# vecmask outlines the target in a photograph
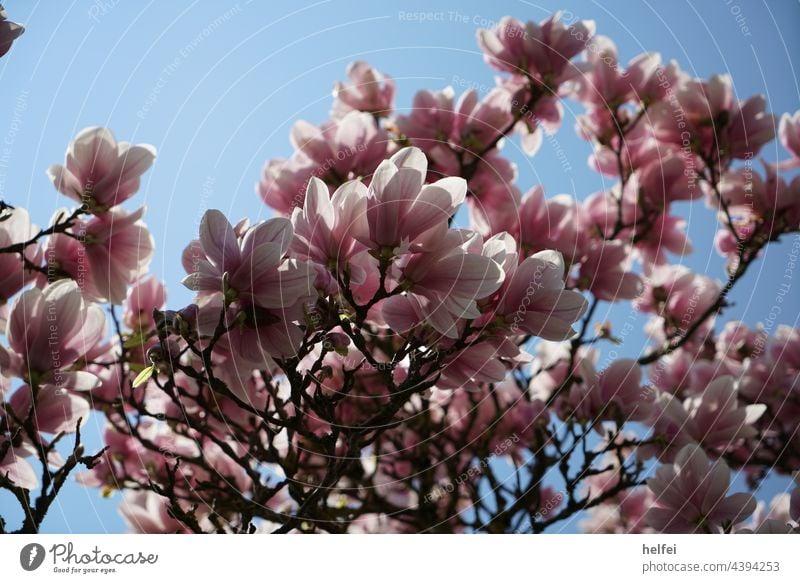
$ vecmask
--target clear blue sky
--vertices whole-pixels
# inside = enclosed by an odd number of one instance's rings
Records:
[[[541,20],[558,8],[597,22],[597,30],[617,41],[622,63],[642,51],[657,51],[697,76],[729,72],[741,97],[764,92],[772,112],[794,111],[800,107],[800,90],[795,66],[800,50],[800,5],[797,1],[607,2],[440,1],[364,2],[333,0],[313,3],[203,0],[181,2],[114,0],[33,1],[4,0],[10,18],[26,25],[27,30],[0,64],[0,136],[10,151],[10,167],[0,169],[0,199],[29,208],[40,225],[67,200],[57,195],[44,174],[47,165],[62,161],[66,145],[77,131],[88,125],[107,125],[122,140],[153,143],[160,152],[155,166],[144,178],[140,195],[127,205],[146,203],[146,220],[158,245],[151,271],[169,283],[171,307],[183,306],[191,297],[181,286],[180,251],[194,235],[204,208],[217,207],[234,219],[246,216],[258,221],[270,213],[253,191],[265,159],[291,154],[287,135],[292,122],[300,117],[318,123],[326,119],[332,86],[352,59],[365,59],[397,79],[399,108],[408,107],[417,89],[467,85],[485,88],[493,84],[493,73],[483,62],[475,42],[475,30],[509,14],[525,20]],[[581,198],[604,187],[600,178],[585,166],[590,149],[572,130],[575,112],[568,109],[558,143],[570,160],[566,171],[554,143],[546,141],[537,157],[526,159],[511,142],[505,150],[519,165],[522,190],[541,182],[550,196],[565,191]],[[118,496],[108,501],[71,483],[44,523],[47,532],[118,532],[124,527],[116,512]],[[767,320],[791,244],[771,245],[760,265],[730,297],[737,303],[727,314],[752,324]],[[723,263],[711,246],[715,226],[700,203],[684,207],[697,252],[685,261],[692,268],[723,278]],[[794,281],[791,299],[775,322],[796,325],[800,308],[800,281]],[[96,415],[86,427],[87,440],[97,445],[102,419]],[[409,22],[408,12],[438,13],[436,21]],[[622,350],[638,354],[643,339],[630,336]],[[762,153],[768,159],[786,157],[776,142]],[[0,514],[8,514],[9,499],[0,496]],[[627,318],[627,305],[607,315]]]

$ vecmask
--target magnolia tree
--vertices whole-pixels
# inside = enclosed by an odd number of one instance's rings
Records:
[[[139,532],[542,532],[574,519],[588,532],[790,532],[799,528],[800,488],[758,503],[748,491],[731,492],[731,468],[746,478],[738,489],[755,490],[767,475],[791,476],[800,463],[800,331],[779,325],[772,336],[736,321],[720,322],[729,291],[747,274],[769,243],[800,229],[800,176],[788,181],[785,171],[800,164],[800,112],[777,121],[760,96],[738,100],[727,75],[698,80],[650,53],[620,65],[615,45],[587,21],[563,21],[556,15],[539,24],[508,18],[476,35],[486,63],[500,74],[491,92],[420,91],[407,111],[393,111],[395,81],[363,62],[353,63],[335,88],[331,119],[319,126],[300,120],[291,129],[292,157],[268,162],[256,189],[275,217],[255,225],[209,209],[183,253],[184,285],[197,293],[192,304],[168,310],[164,284],[145,273],[154,248],[142,213],[123,209],[156,157],[154,147],[118,142],[108,128],[85,128],[67,147],[65,161],[46,170],[54,187],[70,204],[43,228],[33,225],[26,210],[3,201],[0,217],[0,297],[5,334],[0,352],[0,484],[22,508],[22,525],[0,522],[1,529],[35,533],[68,478],[122,499],[120,509],[131,530]],[[500,146],[515,133],[530,156],[561,124],[563,98],[583,105],[576,131],[594,147],[590,163],[604,189],[579,200],[565,194],[547,198],[539,185],[522,194]],[[695,274],[678,261],[692,249],[674,202],[695,201],[717,222],[716,249],[727,258],[727,274]],[[646,347],[632,358],[617,358],[612,346],[630,332],[630,324],[598,321],[598,305],[627,302],[649,318]],[[87,453],[79,431],[91,414],[105,418],[104,449]],[[788,153],[780,164],[753,163],[777,132]],[[5,53],[23,28],[2,18],[0,52]],[[453,219],[465,203],[470,225]]]

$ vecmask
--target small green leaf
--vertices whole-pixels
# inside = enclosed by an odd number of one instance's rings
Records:
[[[133,388],[136,388],[141,385],[147,382],[151,378],[153,374],[155,369],[155,365],[151,365],[146,368],[139,373],[133,382]]]
[[[145,332],[141,332],[139,333],[133,334],[124,341],[123,346],[124,348],[129,349],[136,348],[142,346],[147,339],[149,335]]]

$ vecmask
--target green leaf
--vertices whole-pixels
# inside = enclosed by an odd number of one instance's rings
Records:
[[[149,335],[145,332],[141,332],[139,333],[133,334],[128,338],[127,338],[123,344],[124,349],[129,349],[136,348],[142,346],[147,339]]]
[[[147,382],[151,378],[153,374],[155,369],[155,365],[151,365],[146,368],[139,373],[133,382],[133,389]]]

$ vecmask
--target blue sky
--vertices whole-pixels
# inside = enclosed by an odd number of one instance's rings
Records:
[[[0,65],[0,136],[7,151],[7,167],[0,168],[0,199],[27,207],[40,225],[67,201],[56,193],[43,172],[49,164],[61,162],[67,143],[83,126],[106,125],[122,140],[155,144],[160,157],[128,207],[144,203],[157,248],[151,271],[169,284],[171,307],[186,305],[191,296],[181,285],[180,251],[195,234],[204,209],[221,208],[232,220],[247,216],[256,221],[270,215],[253,190],[265,160],[291,154],[287,135],[292,122],[301,117],[317,124],[327,118],[333,84],[351,60],[364,59],[396,78],[398,108],[408,108],[416,90],[453,85],[458,92],[471,86],[484,91],[493,85],[494,73],[483,62],[475,42],[475,30],[509,14],[525,20],[541,20],[557,9],[597,22],[597,31],[616,40],[622,63],[643,51],[657,51],[696,76],[730,72],[740,98],[762,92],[775,113],[798,109],[800,88],[792,57],[800,54],[800,3],[733,0],[698,2],[597,2],[447,1],[357,2],[341,0],[314,2],[271,2],[79,0],[68,2],[5,0],[8,15],[28,29]],[[562,131],[533,158],[526,158],[511,141],[504,150],[519,166],[519,186],[524,190],[541,183],[549,196],[566,191],[580,198],[608,186],[585,165],[591,148],[575,136],[572,127],[577,110],[568,106]],[[800,282],[783,278],[792,241],[788,240],[769,248],[762,261],[730,296],[735,303],[726,316],[753,324],[770,320],[797,326]],[[117,497],[108,501],[71,483],[43,525],[48,532],[118,532],[124,527],[116,512]],[[723,263],[711,246],[715,227],[709,212],[698,203],[682,207],[696,251],[684,262],[694,269],[723,279]],[[773,317],[777,287],[782,281],[792,284],[791,297]],[[95,416],[86,427],[88,443],[97,444],[102,418]],[[643,343],[640,335],[630,335],[619,352],[639,353]],[[777,141],[761,153],[767,160],[786,157]],[[628,305],[598,315],[627,319]],[[0,496],[0,514],[8,514],[9,500]]]

